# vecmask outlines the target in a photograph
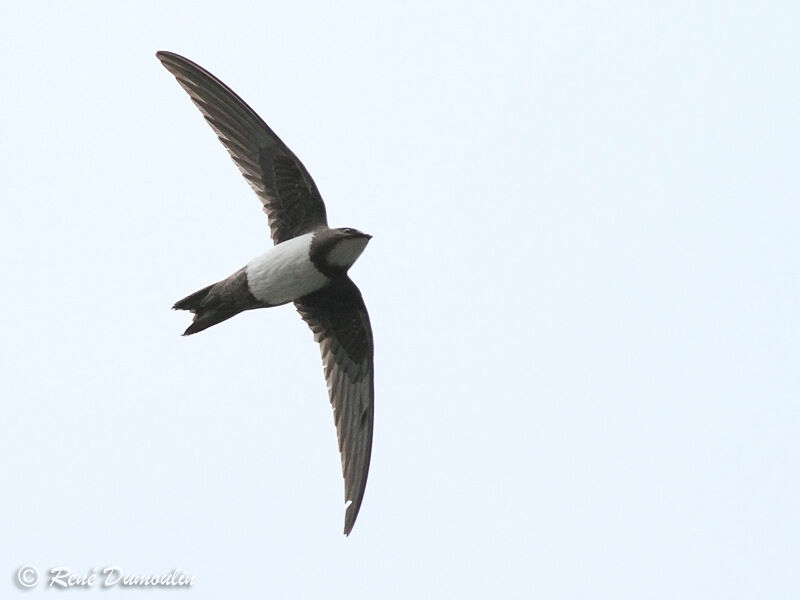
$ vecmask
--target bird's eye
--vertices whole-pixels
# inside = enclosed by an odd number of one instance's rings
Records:
[[[350,228],[344,228],[344,233],[349,234],[353,233],[353,230]]]

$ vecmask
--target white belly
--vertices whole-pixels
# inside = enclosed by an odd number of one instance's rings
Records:
[[[278,305],[293,301],[322,287],[329,282],[328,278],[318,271],[309,258],[309,250],[313,233],[309,233],[276,245],[266,252],[250,261],[246,266],[247,281],[250,291],[257,300],[273,305]]]

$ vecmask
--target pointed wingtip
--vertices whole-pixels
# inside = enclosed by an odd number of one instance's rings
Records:
[[[348,501],[346,504],[345,520],[344,525],[344,534],[347,538],[352,531],[359,511],[359,506],[356,506],[352,501]]]
[[[170,51],[160,50],[155,53],[156,58],[165,66],[169,63],[174,63],[181,60],[191,62],[186,59],[180,55]]]

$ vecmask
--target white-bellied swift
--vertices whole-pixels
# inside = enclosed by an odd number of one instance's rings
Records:
[[[186,58],[170,52],[160,51],[156,56],[191,97],[261,201],[268,220],[274,246],[225,279],[201,289],[176,303],[173,308],[191,311],[195,318],[183,335],[191,335],[223,321],[245,310],[277,306],[292,302],[311,329],[320,346],[325,374],[336,425],[345,487],[346,508],[344,534],[351,532],[362,502],[369,469],[373,430],[374,381],[373,364],[373,338],[368,314],[360,292],[346,273],[366,247],[371,236],[351,228],[328,228],[324,203],[308,171],[294,154],[252,109],[227,86],[207,71]]]

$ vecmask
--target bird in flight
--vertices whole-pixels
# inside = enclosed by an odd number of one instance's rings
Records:
[[[312,178],[298,158],[242,99],[216,77],[195,63],[173,52],[161,51],[155,55],[190,96],[261,201],[268,220],[274,246],[225,279],[204,288],[177,302],[172,308],[191,311],[195,317],[183,335],[194,334],[247,310],[277,306],[293,302],[320,345],[324,372],[335,419],[345,487],[346,506],[344,533],[350,535],[361,505],[368,474],[372,446],[374,393],[373,338],[368,313],[360,292],[347,273],[372,237],[353,228],[328,228],[324,202]]]

